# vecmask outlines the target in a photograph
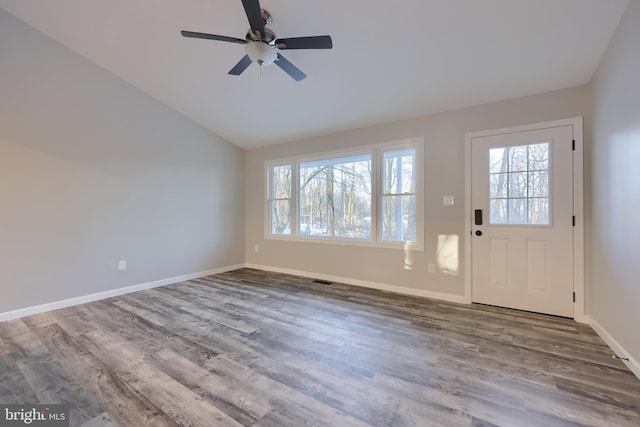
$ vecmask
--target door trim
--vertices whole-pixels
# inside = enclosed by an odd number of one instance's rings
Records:
[[[472,165],[471,152],[472,139],[482,137],[537,130],[554,127],[567,126],[572,126],[575,143],[575,151],[573,157],[573,209],[576,220],[573,236],[574,258],[573,266],[574,288],[576,298],[574,306],[574,320],[581,323],[589,323],[585,308],[584,257],[584,172],[583,157],[584,152],[583,141],[583,116],[574,118],[513,127],[473,132],[465,133],[465,140],[465,245],[464,249],[465,257],[464,267],[465,277],[465,299],[468,303],[472,303],[472,257],[471,242],[472,222],[471,181],[472,177],[471,170]]]

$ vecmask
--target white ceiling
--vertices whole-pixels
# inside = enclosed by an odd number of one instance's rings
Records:
[[[367,0],[261,0],[261,5],[273,14],[272,28],[279,38],[331,34],[334,50],[298,50],[281,52],[309,77],[297,83],[275,65],[260,69],[255,63],[239,77],[226,74],[244,55],[243,45],[180,37],[180,29],[243,38],[249,27],[241,0],[0,0],[0,7],[73,50],[240,147],[251,148],[317,136],[360,127],[573,86],[589,82],[629,0]]]

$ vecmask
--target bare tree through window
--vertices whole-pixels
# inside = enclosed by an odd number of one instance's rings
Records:
[[[300,163],[299,229],[299,233],[304,235],[370,239],[372,235],[371,222],[371,194],[372,190],[371,155],[367,155]]]
[[[271,214],[272,222],[271,226],[273,234],[291,234],[291,201],[292,181],[291,176],[292,170],[291,165],[273,166],[271,177]]]
[[[384,152],[383,159],[382,227],[382,240],[415,241],[416,237],[416,156],[414,148],[405,150],[391,151]]]

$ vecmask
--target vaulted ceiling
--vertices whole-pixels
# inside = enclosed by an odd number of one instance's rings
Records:
[[[241,0],[0,0],[0,7],[136,87],[240,147],[251,148],[294,140],[573,86],[589,82],[629,0],[400,0],[395,2],[363,0],[262,0],[260,5],[274,16],[270,27],[280,38],[331,34],[334,46],[333,50],[290,50],[282,53],[309,77],[297,83],[276,66],[260,67],[253,63],[240,77],[226,74],[245,54],[243,45],[216,41],[182,38],[181,29],[244,38],[249,28]]]

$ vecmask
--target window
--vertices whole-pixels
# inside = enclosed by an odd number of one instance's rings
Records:
[[[519,146],[492,148],[489,155],[490,169],[490,224],[550,225],[549,176],[549,165],[550,143],[546,142]]]
[[[410,241],[417,248],[422,248],[422,170],[422,139],[414,139],[397,143],[366,147],[360,150],[288,159],[267,163],[267,237],[371,245],[400,246]]]
[[[271,233],[276,234],[291,234],[291,198],[292,190],[291,165],[279,165],[272,167],[271,178],[270,206],[271,216]]]
[[[300,163],[299,180],[300,184],[299,199],[299,234],[303,235],[369,239],[372,235],[371,222],[365,220],[371,217],[372,193],[371,154],[359,155]]]
[[[416,149],[406,149],[405,150],[387,151],[383,153],[383,170],[382,210],[382,234],[382,240],[409,241],[416,241],[416,170],[415,166],[416,160]]]

